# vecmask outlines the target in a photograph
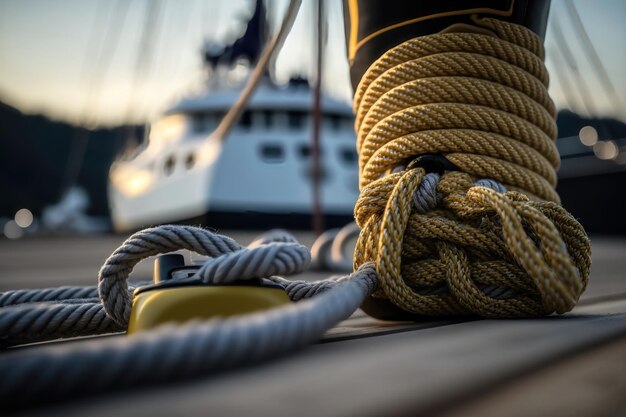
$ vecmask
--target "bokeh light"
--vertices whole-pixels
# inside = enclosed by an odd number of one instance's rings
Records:
[[[15,217],[14,215],[14,220],[17,225],[22,228],[27,228],[32,224],[33,220],[33,215],[31,211],[26,208],[22,208],[16,212]]]
[[[594,146],[598,141],[598,134],[595,128],[591,126],[584,126],[579,132],[579,138],[582,143],[587,146]]]
[[[615,142],[611,141],[598,141],[593,147],[593,151],[597,158],[604,160],[608,160],[615,159],[619,153],[619,149]]]
[[[9,239],[18,239],[22,237],[24,233],[23,229],[13,220],[9,220],[9,221],[5,223],[3,230],[5,236]]]

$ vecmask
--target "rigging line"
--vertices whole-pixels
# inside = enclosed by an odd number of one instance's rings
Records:
[[[152,52],[149,57],[144,77],[144,83],[148,83],[152,79],[160,80],[158,75],[163,66],[157,64],[161,55],[164,40],[167,39],[166,25],[167,8],[164,0],[159,0],[159,13],[154,23],[153,31],[154,39],[152,43]]]
[[[82,64],[80,79],[82,84],[87,84],[87,93],[79,113],[76,121],[79,126],[85,124],[91,99],[93,95],[94,81],[94,75],[88,78],[90,64],[98,59],[103,47],[104,37],[99,36],[106,27],[111,24],[112,13],[109,2],[100,0],[97,4]],[[72,135],[68,157],[60,184],[58,198],[61,199],[63,195],[76,181],[80,167],[82,163],[78,164],[78,158],[82,159],[89,133],[81,128]]]
[[[316,72],[315,83],[313,93],[313,113],[311,158],[312,166],[312,226],[317,238],[323,233],[324,226],[324,222],[321,203],[321,189],[322,169],[320,165],[320,135],[322,115],[321,92],[321,87],[323,79],[324,25],[324,0],[318,0],[314,5],[314,14],[316,21],[315,29],[316,46],[315,50],[316,60]]]
[[[187,7],[176,8],[178,3],[174,2],[174,11],[167,0],[162,4],[160,20],[155,30],[154,53],[151,59],[152,64],[145,79],[153,79],[160,80],[160,74],[166,73],[165,78],[177,81],[173,86],[169,83],[159,83],[161,94],[168,101],[179,94],[182,85],[188,83],[179,81],[181,69],[184,62],[185,53],[194,42],[188,41],[190,30],[190,18],[196,15],[193,11],[196,6],[197,0],[184,3]],[[162,99],[157,105],[161,111],[164,103]],[[148,112],[146,116],[152,116]]]
[[[219,32],[220,14],[220,6],[221,2],[210,2],[204,1],[200,6],[196,6],[197,14],[200,18],[195,20],[191,19],[189,25],[191,38],[190,45],[197,44],[196,38],[200,40],[200,52],[202,59],[202,77],[208,76],[208,78],[200,78],[204,81],[205,79],[208,83],[210,78],[214,76],[211,72],[206,70],[204,58],[206,45],[210,43],[215,43]],[[251,9],[254,14],[254,5],[251,5]],[[194,23],[193,28],[191,24],[192,20]],[[214,24],[209,24],[210,21]]]
[[[147,1],[146,6],[142,31],[137,46],[136,58],[133,72],[133,76],[127,101],[126,110],[124,116],[125,123],[132,123],[131,118],[138,113],[135,111],[136,103],[136,95],[140,81],[143,75],[143,80],[142,84],[144,84],[150,72],[152,59],[154,55],[155,47],[155,40],[158,29],[161,7],[161,0]]]
[[[612,102],[615,109],[624,110],[624,106],[622,101],[618,95],[605,67],[602,62],[596,49],[593,44],[577,10],[576,6],[572,0],[567,0],[565,5],[570,17],[570,19],[576,28],[575,32],[583,46],[583,49],[589,62],[592,66],[605,92]]]
[[[562,70],[566,64],[564,64],[564,58],[560,48],[553,48],[552,53],[547,55],[553,57],[554,64],[552,67],[557,76],[552,78],[558,83],[565,99],[567,106],[571,111],[578,112],[580,108],[577,102],[575,95],[573,94],[574,90],[566,72]]]
[[[90,104],[95,105],[96,101],[94,101],[102,86],[103,81],[107,73],[118,45],[120,36],[126,20],[129,2],[125,0],[118,0],[114,11],[109,17],[107,28],[96,62],[94,74],[89,85],[87,95],[85,106],[85,115],[84,124]]]
[[[101,35],[104,28],[111,23],[107,20],[111,18],[111,2],[101,0],[98,1],[85,52],[84,59],[82,65],[80,80],[82,84],[91,83],[92,78],[88,77],[90,65],[93,62],[98,58],[98,54],[102,47],[104,39]],[[86,112],[86,109],[84,107],[81,111],[81,119]],[[105,20],[105,14],[107,18]]]
[[[574,82],[578,88],[574,88],[579,94],[582,100],[583,105],[588,115],[593,116],[597,115],[597,112],[595,104],[586,83],[581,75],[572,52],[564,37],[558,18],[555,16],[552,23],[553,32],[557,46],[568,66],[574,75]]]
[[[83,126],[87,123],[87,119],[90,109],[92,113],[95,109],[95,100],[102,88],[102,83],[107,72],[118,43],[121,31],[122,31],[127,14],[129,1],[123,0],[118,0],[114,11],[110,14],[107,22],[107,26],[96,61],[95,70],[87,88],[87,92],[78,124]],[[89,136],[89,131],[84,128],[78,130],[72,139],[70,147],[63,177],[59,190],[60,198],[74,185],[78,182],[78,178],[81,170]]]
[[[313,62],[311,62],[311,53],[305,48],[298,48],[298,61],[300,64],[299,70],[303,76],[313,80],[317,75],[315,68],[317,62],[315,57],[313,57]],[[303,16],[300,23],[299,34],[302,34],[302,38],[307,39],[310,34],[313,33],[315,38],[317,32],[316,23],[317,25],[316,18],[308,19]],[[317,7],[315,3],[313,5],[315,11],[313,15],[315,15]],[[317,43],[317,38],[313,41]]]
[[[197,1],[191,1],[193,2],[184,3],[189,6],[180,9],[185,11],[182,13],[178,12],[178,20],[184,22],[178,26],[182,27],[179,33],[181,35],[179,39],[185,47],[180,47],[172,48],[174,53],[172,58],[169,62],[173,63],[171,72],[178,80],[183,74],[187,75],[187,66],[184,65],[185,59],[184,59],[187,48],[186,46],[194,44],[193,33],[191,30],[191,17],[195,16],[194,9],[197,9]],[[187,80],[182,83],[178,83],[175,92],[177,95],[181,89],[181,88],[188,89],[189,80]],[[186,86],[183,88],[182,85]]]
[[[203,16],[203,24],[201,28],[202,36],[210,39],[212,38],[214,39],[218,34],[219,25],[220,21],[219,17],[221,9],[221,2],[205,2],[203,5],[203,10],[201,16]],[[208,23],[213,20],[213,25]],[[213,19],[209,19],[211,16]]]

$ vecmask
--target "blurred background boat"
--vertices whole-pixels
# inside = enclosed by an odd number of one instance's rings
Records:
[[[245,110],[228,135],[215,131],[223,117],[235,103],[242,90],[241,86],[232,86],[229,80],[235,71],[247,73],[250,65],[256,63],[267,40],[267,27],[263,2],[257,0],[254,12],[243,35],[232,44],[224,47],[208,42],[203,50],[209,73],[208,85],[202,92],[182,99],[147,128],[144,141],[129,159],[114,162],[110,171],[109,196],[112,223],[116,231],[135,230],[147,225],[178,222],[195,223],[232,228],[264,228],[269,227],[310,228],[313,213],[313,182],[312,137],[314,97],[306,79],[292,78],[286,86],[276,85],[270,72],[266,73]],[[320,208],[327,226],[337,226],[350,222],[358,191],[358,170],[352,112],[347,104],[324,95],[321,101],[320,170]]]
[[[110,170],[109,198],[112,222],[117,231],[133,230],[147,225],[182,221],[227,227],[310,227],[312,211],[312,179],[313,171],[311,153],[312,96],[306,80],[292,80],[288,86],[280,87],[266,79],[256,92],[249,105],[227,138],[213,132],[219,121],[236,100],[240,89],[211,89],[202,95],[185,98],[149,127],[144,147],[131,159],[115,161]],[[358,192],[358,171],[351,109],[345,104],[325,96],[322,106],[325,123],[322,130],[320,152],[322,163],[321,199],[327,225],[338,225],[350,220]]]

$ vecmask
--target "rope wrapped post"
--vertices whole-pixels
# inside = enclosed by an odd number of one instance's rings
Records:
[[[397,318],[401,316],[474,314],[486,317],[529,317],[571,311],[587,285],[590,268],[590,243],[581,225],[561,206],[555,189],[559,156],[554,142],[556,137],[555,108],[547,92],[548,78],[541,39],[523,26],[489,18],[475,19],[484,30],[473,33],[440,33],[412,39],[391,49],[370,66],[356,90],[354,100],[359,158],[361,195],[354,210],[361,231],[355,252],[355,268],[366,262],[375,262],[381,287],[362,307],[377,318]],[[457,171],[447,168],[437,173],[405,162],[425,154],[441,155]]]

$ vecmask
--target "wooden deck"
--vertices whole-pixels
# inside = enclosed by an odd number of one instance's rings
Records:
[[[594,260],[590,285],[578,307],[564,316],[533,320],[427,320],[415,323],[379,322],[359,312],[329,332],[322,342],[290,356],[256,366],[185,383],[104,396],[30,411],[30,415],[97,416],[123,415],[142,416],[178,415],[332,416],[430,415],[447,416],[515,416],[542,415],[593,416],[626,415],[626,257],[626,239],[592,238]],[[118,236],[44,238],[0,242],[0,290],[94,283],[98,268],[106,257],[124,238]],[[151,266],[147,261],[137,268],[135,278],[150,278]],[[250,241],[254,234],[225,232],[243,243]],[[306,278],[319,279],[329,274],[309,273]],[[311,244],[311,235],[299,235],[302,243]]]

